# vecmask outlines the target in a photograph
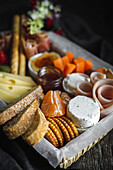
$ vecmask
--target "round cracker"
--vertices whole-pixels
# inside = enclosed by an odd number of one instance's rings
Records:
[[[57,148],[59,148],[59,145],[57,137],[55,135],[52,130],[48,127],[47,134],[46,132],[45,138],[52,144]]]
[[[61,117],[69,124],[71,128],[74,133],[74,134],[76,138],[79,134],[77,129],[72,121],[68,118],[64,116]]]
[[[58,125],[62,131],[62,132],[64,135],[66,143],[70,141],[71,139],[71,138],[68,131],[62,122],[57,118],[53,118]]]
[[[63,142],[64,142],[58,130],[55,126],[55,125],[50,122],[49,125],[50,129],[53,131],[59,142],[61,148],[63,146]]]
[[[57,128],[59,132],[63,141],[64,144],[64,139],[63,134],[57,123],[52,119],[54,118],[47,118],[47,120],[53,124],[56,128],[56,130]]]
[[[62,118],[58,118],[64,125],[68,131],[71,138],[72,139],[74,139],[75,136],[74,133],[71,128],[69,124]]]

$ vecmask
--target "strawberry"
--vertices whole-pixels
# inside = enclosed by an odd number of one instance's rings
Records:
[[[4,51],[2,50],[0,50],[0,65],[5,64],[7,64],[7,57]]]

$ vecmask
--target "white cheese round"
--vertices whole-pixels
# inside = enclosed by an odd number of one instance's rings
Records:
[[[86,128],[90,127],[94,125],[99,121],[100,117],[100,109],[96,101],[89,97],[79,95],[70,100],[68,105],[67,108],[67,116],[72,120],[76,127],[82,128]]]

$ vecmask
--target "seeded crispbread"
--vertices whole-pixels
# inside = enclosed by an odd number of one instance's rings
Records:
[[[34,117],[34,120],[32,122],[30,126],[27,130],[22,136],[22,137],[28,144],[32,146],[38,143],[45,135],[47,131],[49,123],[42,112],[40,108],[38,106],[38,108]]]
[[[13,118],[6,123],[3,127],[3,130],[8,137],[10,139],[14,139],[25,133],[27,129],[28,129],[32,122],[34,118],[35,114],[36,111],[39,106],[39,100],[37,99],[35,99],[26,109],[18,114]]]

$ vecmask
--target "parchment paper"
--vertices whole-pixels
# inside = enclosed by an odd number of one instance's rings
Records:
[[[59,165],[62,160],[62,159],[64,156],[65,155],[67,159],[69,159],[80,152],[81,151],[85,148],[87,147],[96,140],[108,132],[113,128],[113,113],[110,113],[110,114],[97,123],[96,125],[90,128],[83,133],[78,136],[78,137],[72,140],[63,147],[60,149],[55,148],[54,146],[45,139],[43,138],[39,143],[32,147],[37,150],[36,151],[40,153],[42,156],[46,158],[51,165],[55,168]]]

